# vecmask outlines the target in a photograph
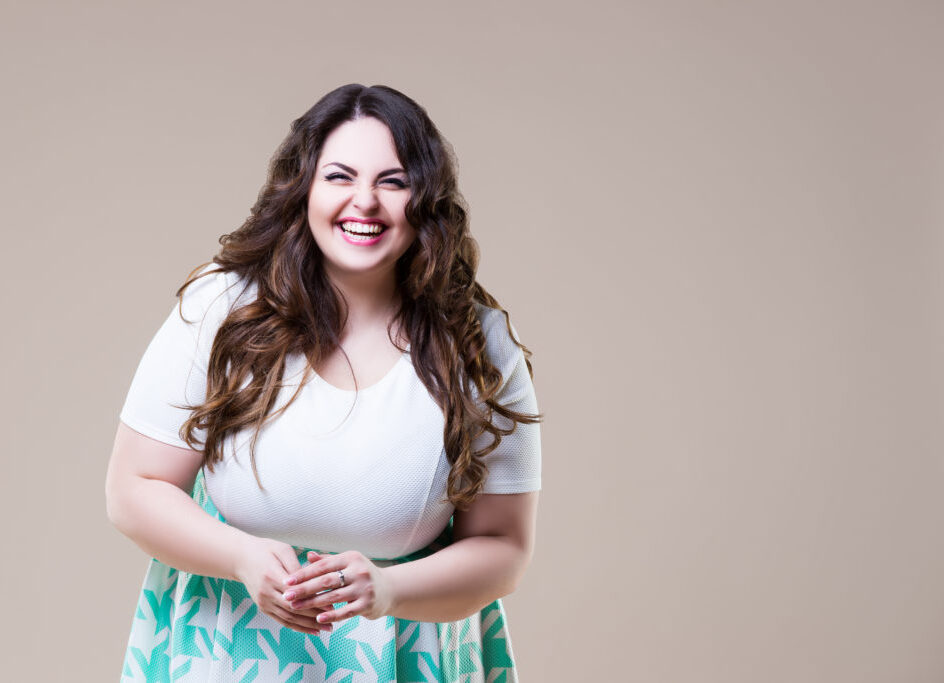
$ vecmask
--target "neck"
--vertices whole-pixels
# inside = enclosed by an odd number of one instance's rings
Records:
[[[399,307],[400,297],[395,284],[395,274],[393,268],[379,273],[341,273],[329,270],[327,274],[330,281],[340,292],[343,297],[342,306],[347,306],[347,321],[343,336],[350,331],[379,326],[386,326]]]

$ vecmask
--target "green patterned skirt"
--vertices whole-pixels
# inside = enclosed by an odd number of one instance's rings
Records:
[[[156,682],[295,682],[310,681],[348,683],[384,681],[490,683],[497,681],[518,681],[503,605],[498,599],[470,617],[447,623],[419,622],[389,616],[371,620],[357,615],[335,623],[333,631],[315,635],[291,630],[259,610],[242,582],[185,573],[152,558],[145,576],[128,641],[121,680]],[[380,566],[410,561],[431,554],[451,541],[451,524],[427,547],[402,558],[373,560]],[[207,494],[202,469],[197,476],[191,496],[219,521],[226,522]],[[295,547],[301,565],[307,562],[308,548]]]

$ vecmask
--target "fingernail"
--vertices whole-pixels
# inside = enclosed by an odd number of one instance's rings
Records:
[[[285,578],[284,583],[286,585],[294,585],[296,582],[296,578],[292,576]]]
[[[296,593],[294,591],[290,591],[283,594],[283,596],[287,601],[291,601],[292,600],[296,597]]]

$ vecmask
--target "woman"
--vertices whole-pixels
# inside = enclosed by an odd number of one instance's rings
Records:
[[[474,280],[478,259],[447,145],[420,105],[392,88],[351,84],[333,90],[297,120],[272,160],[267,181],[245,225],[224,237],[214,261],[197,268],[177,292],[178,301],[142,358],[125,401],[105,484],[109,519],[151,556],[128,644],[122,680],[345,680],[515,680],[517,676],[500,598],[516,588],[532,555],[540,470],[539,423],[529,356],[503,308]]]

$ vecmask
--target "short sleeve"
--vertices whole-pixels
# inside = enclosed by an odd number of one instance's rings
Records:
[[[536,491],[541,489],[541,456],[540,423],[531,424],[517,423],[512,433],[502,437],[498,447],[483,459],[489,469],[482,492],[502,494]],[[482,326],[486,339],[486,350],[491,361],[503,374],[502,385],[496,397],[499,403],[513,410],[524,413],[538,413],[538,407],[534,388],[523,351],[508,334],[504,312],[480,305]],[[491,443],[494,437],[486,431],[473,442],[473,448],[477,450]],[[496,426],[506,429],[512,427],[513,421],[495,413],[491,422]],[[512,330],[516,339],[520,339],[513,325]]]
[[[161,442],[189,449],[188,444],[180,438],[179,431],[191,411],[180,406],[200,404],[205,400],[209,355],[216,332],[229,311],[226,274],[218,270],[216,264],[210,264],[202,272],[214,271],[209,275],[199,278],[186,288],[180,301],[175,303],[170,313],[149,344],[137,368],[118,419],[136,431]],[[201,440],[204,434],[196,433]]]

